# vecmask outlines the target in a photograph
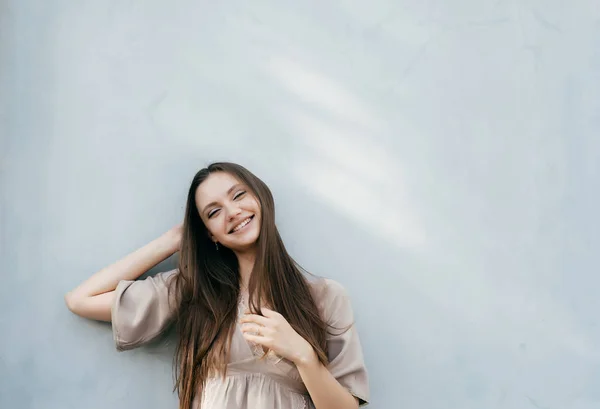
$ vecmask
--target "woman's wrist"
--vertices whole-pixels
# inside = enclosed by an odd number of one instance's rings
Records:
[[[298,353],[293,362],[298,368],[303,367],[309,367],[314,366],[320,363],[318,356],[314,349],[308,342],[308,346],[304,352]]]
[[[180,250],[181,243],[182,229],[182,225],[180,224],[170,229],[158,238],[161,247],[162,247],[171,254],[173,254]]]

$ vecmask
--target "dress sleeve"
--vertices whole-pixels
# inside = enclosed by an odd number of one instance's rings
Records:
[[[117,350],[122,351],[132,349],[142,345],[157,337],[167,328],[173,317],[174,308],[172,302],[169,301],[168,284],[178,270],[174,270],[160,273],[141,280],[121,280],[115,290],[115,298],[111,310],[111,318],[113,335]]]
[[[328,369],[337,380],[343,386],[354,396],[359,399],[359,406],[367,405],[369,400],[369,382],[358,332],[354,322],[353,311],[348,293],[341,284],[328,278],[325,282],[325,289],[321,292],[324,318],[329,326],[327,340],[329,364]]]

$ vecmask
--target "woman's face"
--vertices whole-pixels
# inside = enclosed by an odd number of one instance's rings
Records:
[[[196,191],[195,198],[197,209],[214,242],[216,242],[237,252],[246,251],[254,247],[260,232],[261,213],[258,201],[248,188],[233,176],[225,172],[216,172],[209,175],[205,181],[200,184]]]

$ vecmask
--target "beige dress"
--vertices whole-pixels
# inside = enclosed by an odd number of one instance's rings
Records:
[[[221,377],[208,379],[202,396],[196,397],[193,409],[315,409],[312,401],[295,365],[286,359],[275,356],[260,360],[261,351],[244,339],[239,322],[231,343],[230,359],[225,380]],[[163,332],[172,321],[172,312],[167,297],[167,279],[178,271],[173,269],[142,280],[130,281],[121,281],[117,287],[115,301],[112,308],[112,328],[117,349],[121,351],[132,349],[152,340]],[[334,329],[328,338],[329,372],[359,400],[361,406],[366,405],[369,398],[369,384],[358,334],[354,326],[344,333]],[[313,295],[324,320],[335,328],[344,328],[353,322],[353,313],[349,297],[344,288],[337,282],[329,279],[320,279],[311,283]],[[244,302],[240,300],[240,311],[244,310]]]

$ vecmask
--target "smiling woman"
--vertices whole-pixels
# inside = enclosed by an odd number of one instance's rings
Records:
[[[135,252],[98,272],[66,296],[67,306],[76,314],[93,319],[111,321],[118,350],[132,349],[152,340],[173,323],[179,336],[176,354],[176,383],[181,409],[284,409],[347,409],[366,404],[369,397],[368,377],[348,295],[340,284],[330,279],[309,280],[287,252],[275,223],[274,201],[270,190],[264,182],[242,166],[231,163],[215,163],[199,171],[193,178],[188,194],[184,222]],[[179,250],[179,268],[142,280],[134,280],[147,270]]]
[[[195,199],[199,209],[203,209],[200,213],[201,218],[217,248],[219,243],[233,251],[242,252],[253,248],[257,242],[260,231],[260,206],[255,196],[248,192],[248,187],[238,181],[232,174],[225,172],[217,172],[210,175],[198,188],[195,195]],[[257,220],[253,222],[257,215]]]

